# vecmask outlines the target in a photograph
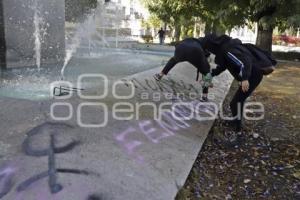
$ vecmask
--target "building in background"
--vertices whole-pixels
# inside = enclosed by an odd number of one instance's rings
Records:
[[[106,29],[105,33],[106,32],[114,32],[111,30],[118,30],[119,37],[123,36],[132,37],[132,38],[136,37],[140,37],[145,31],[142,25],[142,21],[149,17],[149,12],[142,4],[139,0],[101,0],[100,4],[97,9],[95,18],[97,27],[101,29]]]

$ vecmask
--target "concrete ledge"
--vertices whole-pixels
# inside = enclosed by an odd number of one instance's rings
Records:
[[[188,121],[176,120],[163,111],[163,120],[153,120],[152,109],[146,106],[141,108],[141,115],[139,120],[117,120],[112,117],[113,105],[122,100],[116,100],[110,93],[107,98],[100,100],[83,100],[76,95],[68,100],[55,100],[39,102],[1,98],[0,103],[1,108],[0,115],[1,130],[0,171],[9,180],[13,177],[14,181],[12,185],[4,184],[7,192],[2,199],[38,199],[77,200],[88,199],[89,195],[96,194],[103,199],[158,200],[170,200],[174,198],[178,190],[184,183],[213,123],[213,120],[205,121],[194,119]],[[195,83],[195,68],[187,63],[182,63],[175,67],[170,76],[158,83],[152,77],[160,68],[154,69],[123,78],[118,86],[117,93],[121,95],[130,94],[132,82],[135,87],[135,96],[123,102],[136,104],[155,101],[157,105],[168,102],[175,103],[177,99],[164,97],[157,101],[152,97],[156,93],[165,95],[171,92],[187,94],[193,92],[201,96],[201,86]],[[87,128],[78,126],[78,108],[83,103],[101,103],[108,106],[108,125],[101,128]],[[57,171],[57,183],[63,187],[61,191],[51,195],[49,183],[49,177],[45,177],[29,185],[23,184],[25,180],[39,173],[47,171],[49,166],[57,168],[68,168],[70,173]],[[221,105],[233,80],[228,73],[224,73],[214,80],[215,86],[211,91],[214,96],[211,101]],[[74,115],[67,121],[53,121],[49,115],[51,104],[64,102],[70,104],[74,111]],[[102,121],[105,111],[102,107],[88,106],[82,109],[83,113],[81,120],[85,123],[98,123]],[[51,138],[49,134],[55,135],[55,147],[62,147],[73,141],[81,141],[73,147],[60,152],[51,152]],[[29,146],[36,150],[48,150],[44,154],[37,157],[23,150],[22,145],[26,140],[30,141]],[[55,111],[57,116],[68,116],[70,109],[63,105]],[[204,105],[200,112],[205,114],[210,108]],[[55,158],[56,163],[49,164],[50,154]],[[147,93],[151,97],[148,101],[142,96]],[[190,103],[200,102],[195,99],[186,102]],[[21,184],[23,191],[17,191]],[[168,104],[165,108],[171,108]]]

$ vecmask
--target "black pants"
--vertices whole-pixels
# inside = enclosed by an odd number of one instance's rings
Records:
[[[249,89],[247,92],[243,92],[241,87],[240,86],[231,101],[230,106],[233,117],[236,117],[236,121],[237,129],[239,129],[242,127],[242,123],[243,111],[244,103],[249,96],[250,96],[260,83],[261,82],[263,78],[263,74],[254,66],[253,65],[251,75],[249,78]],[[239,111],[240,109],[240,113]]]

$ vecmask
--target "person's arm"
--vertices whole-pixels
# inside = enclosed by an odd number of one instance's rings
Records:
[[[241,84],[242,90],[243,92],[247,92],[249,89],[249,82],[248,80],[251,75],[252,67],[252,63],[249,59],[245,59],[247,60],[245,61],[243,67],[241,71],[242,72],[241,77],[242,75],[242,80]]]
[[[217,76],[223,72],[227,69],[225,66],[218,65],[215,69],[212,69],[212,73],[210,74],[214,77],[215,76]]]
[[[252,67],[252,63],[253,62],[249,61],[251,59],[247,59],[245,62],[244,60],[243,66],[241,72],[242,72],[241,77],[243,81],[246,80],[248,80],[251,75]]]

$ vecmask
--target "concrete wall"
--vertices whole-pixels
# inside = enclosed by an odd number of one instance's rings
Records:
[[[5,36],[5,32],[3,28],[4,27],[4,23],[3,8],[3,4],[2,0],[0,0],[0,69],[6,67],[6,55],[5,50],[6,52]]]
[[[36,60],[35,45],[35,39],[34,34],[35,30],[34,25],[34,16],[37,9],[39,11],[38,16],[42,19],[40,24],[41,34],[41,49],[42,65],[53,64],[61,61],[64,56],[65,50],[65,4],[64,0],[1,0],[3,5],[1,12],[4,17],[4,30],[6,46],[6,55],[7,67],[31,66],[35,64]]]

